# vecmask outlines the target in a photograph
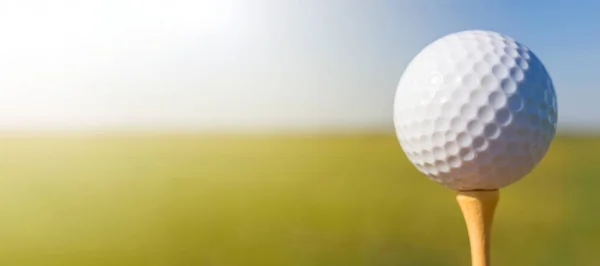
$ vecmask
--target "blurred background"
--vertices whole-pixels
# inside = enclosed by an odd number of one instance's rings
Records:
[[[489,29],[508,35],[530,47],[542,59],[556,86],[559,106],[559,133],[543,161],[531,174],[503,191],[493,230],[493,263],[499,265],[599,265],[600,232],[595,187],[600,185],[600,167],[593,154],[600,150],[597,63],[600,59],[600,3],[590,1],[568,2],[478,1],[279,1],[255,0],[145,1],[131,0],[79,1],[0,1],[0,265],[216,265],[220,266],[417,265],[468,265],[470,260],[466,228],[452,192],[420,175],[405,157],[395,137],[392,116],[393,96],[400,76],[411,59],[428,43],[448,33],[470,29]]]

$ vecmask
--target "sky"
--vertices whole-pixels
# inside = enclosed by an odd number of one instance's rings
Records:
[[[0,129],[235,129],[393,129],[393,96],[400,77],[409,62],[425,45],[449,33],[471,29],[493,30],[512,37],[531,48],[543,62],[553,79],[557,91],[559,110],[559,129],[583,129],[600,128],[600,105],[595,101],[600,95],[597,79],[600,54],[600,2],[580,1],[576,5],[563,1],[506,1],[375,1],[208,0],[193,1],[161,0],[50,1],[34,0],[0,0]]]

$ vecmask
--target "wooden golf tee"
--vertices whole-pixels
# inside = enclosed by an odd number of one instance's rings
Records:
[[[459,191],[457,195],[457,199],[464,217],[466,223],[470,244],[472,266],[490,266],[490,242],[491,230],[494,214],[499,197],[499,190],[477,190],[475,191]]]

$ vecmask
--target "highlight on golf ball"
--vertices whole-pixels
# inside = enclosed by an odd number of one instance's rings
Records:
[[[544,157],[556,132],[557,110],[556,94],[551,77],[539,58],[527,47],[511,38],[492,31],[472,30],[453,33],[436,40],[424,48],[409,64],[402,75],[397,88],[394,101],[394,123],[399,142],[409,160],[423,173],[433,180],[449,188],[459,190],[499,189],[517,181],[530,172]]]

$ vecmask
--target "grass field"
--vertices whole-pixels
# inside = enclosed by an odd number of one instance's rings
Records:
[[[0,137],[0,265],[20,266],[127,265],[312,266],[469,265],[468,241],[465,226],[452,192],[428,180],[409,165],[393,135],[285,136],[240,136],[150,135],[128,136],[30,136]],[[558,137],[549,153],[532,174],[502,192],[493,231],[493,262],[497,265],[557,266],[572,265],[598,265],[600,240],[600,192],[600,165],[594,157],[600,149],[600,138]]]

